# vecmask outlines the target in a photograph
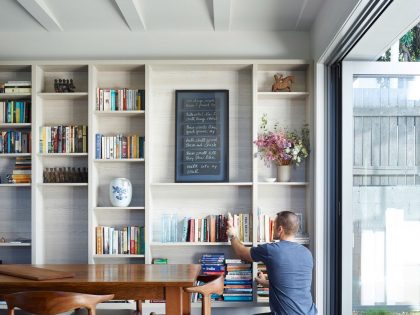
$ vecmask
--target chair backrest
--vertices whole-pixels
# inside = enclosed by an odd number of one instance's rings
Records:
[[[80,308],[87,308],[90,315],[95,315],[96,304],[113,299],[114,295],[94,295],[70,292],[50,291],[30,291],[26,292],[21,292],[5,295],[4,298],[8,306],[9,315],[14,315],[14,308],[17,307],[25,311],[39,315],[54,315]]]
[[[211,294],[222,294],[224,287],[224,279],[223,275],[202,275],[197,277],[197,281],[204,282],[204,284],[199,286],[191,287],[183,289],[189,293],[197,293],[202,294],[203,298],[202,299],[202,315],[211,315]]]

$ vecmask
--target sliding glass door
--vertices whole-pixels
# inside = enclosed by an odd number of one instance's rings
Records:
[[[342,119],[342,268],[342,314],[420,314],[414,311],[420,311],[420,64],[410,63],[350,62],[343,62],[342,93],[343,98]]]

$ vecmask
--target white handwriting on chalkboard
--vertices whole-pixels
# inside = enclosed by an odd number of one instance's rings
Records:
[[[204,148],[215,148],[219,146],[219,137],[185,137],[184,142],[184,148],[187,149],[192,149],[199,148],[197,149]]]
[[[184,109],[211,109],[215,108],[216,102],[214,98],[196,98],[192,99],[186,99],[184,102]]]
[[[202,124],[204,125],[198,124],[185,124],[184,127],[184,135],[189,136],[207,136],[216,135],[218,131],[218,125],[214,124]]]

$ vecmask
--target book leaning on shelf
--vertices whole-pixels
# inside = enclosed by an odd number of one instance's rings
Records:
[[[227,215],[210,215],[201,219],[184,217],[183,222],[182,242],[227,242],[228,240],[226,233],[227,225]],[[250,214],[233,214],[234,226],[238,228],[239,235],[238,236],[242,242],[250,242],[252,233],[251,228],[252,227]]]
[[[127,136],[122,135],[110,136],[105,136],[101,134],[96,134],[96,150],[95,159],[129,159],[144,158],[144,150],[145,138],[137,135]]]
[[[97,88],[96,95],[96,111],[122,111],[145,110],[145,90],[129,89],[107,89]]]
[[[270,216],[266,214],[262,214],[260,210],[258,210],[258,225],[257,238],[257,242],[273,242],[274,240],[275,217],[270,217]],[[305,236],[305,232],[303,226],[305,225],[303,224],[304,216],[300,213],[296,213],[296,214],[299,218],[299,229],[297,235],[301,236]]]
[[[88,127],[86,126],[48,126],[40,127],[39,153],[87,153],[88,141],[87,143]]]
[[[144,227],[140,226],[128,226],[119,228],[104,226],[96,226],[96,254],[122,254],[141,255],[145,253],[145,244]]]
[[[0,131],[0,153],[31,153],[31,132],[27,131],[12,131]]]
[[[2,101],[0,104],[0,123],[31,123],[31,101]]]

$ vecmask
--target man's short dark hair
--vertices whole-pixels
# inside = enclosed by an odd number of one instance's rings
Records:
[[[283,211],[278,213],[277,214],[276,221],[276,225],[278,229],[281,225],[282,226],[285,232],[285,234],[289,236],[294,235],[298,232],[299,226],[299,219],[297,215],[294,212],[290,211]]]

